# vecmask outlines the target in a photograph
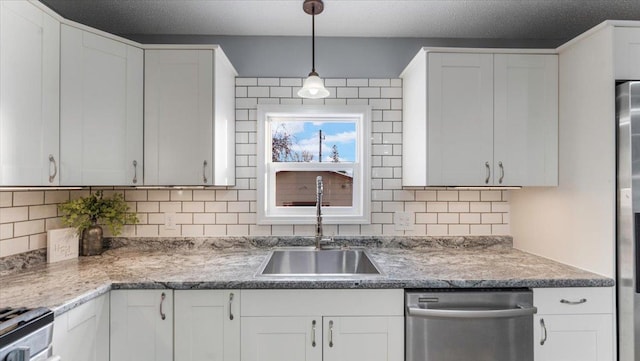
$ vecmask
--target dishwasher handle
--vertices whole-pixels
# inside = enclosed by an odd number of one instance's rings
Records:
[[[449,318],[464,319],[487,318],[508,318],[528,316],[535,314],[537,311],[537,307],[517,305],[517,308],[510,309],[490,310],[468,310],[446,309],[426,309],[410,307],[407,308],[409,316],[428,318]]]

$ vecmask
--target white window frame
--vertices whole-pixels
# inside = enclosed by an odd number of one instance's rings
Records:
[[[288,207],[277,207],[275,201],[275,175],[277,171],[287,170],[298,171],[302,170],[315,171],[353,171],[353,202],[351,207],[322,207],[323,223],[330,224],[370,224],[370,173],[371,107],[365,106],[258,105],[257,114],[257,220],[257,224],[316,224],[316,211],[315,206]],[[272,136],[270,131],[269,122],[273,120],[282,120],[283,118],[326,121],[355,120],[357,137],[356,144],[356,158],[354,163],[309,162],[305,163],[289,162],[271,162],[271,142]]]

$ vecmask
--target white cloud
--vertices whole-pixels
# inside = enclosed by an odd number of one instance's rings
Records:
[[[287,134],[294,135],[300,133],[304,131],[304,122],[294,121],[272,121],[272,131],[281,131],[286,130]]]

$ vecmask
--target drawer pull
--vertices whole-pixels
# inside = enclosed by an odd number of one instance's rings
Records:
[[[312,322],[312,347],[316,347],[316,322],[314,319]]]
[[[329,321],[329,347],[333,347],[334,346],[333,337],[333,325],[334,325],[333,321]]]
[[[230,293],[229,296],[229,320],[234,320],[234,316],[232,310],[233,301],[234,297],[234,293]]]
[[[577,301],[570,301],[565,299],[561,299],[560,302],[561,303],[569,305],[576,305],[583,304],[587,302],[587,299],[583,298]]]

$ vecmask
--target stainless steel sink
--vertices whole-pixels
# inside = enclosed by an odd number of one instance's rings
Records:
[[[273,250],[256,275],[265,276],[372,276],[382,274],[364,249],[340,249],[318,250],[314,248],[300,248],[277,249]]]

